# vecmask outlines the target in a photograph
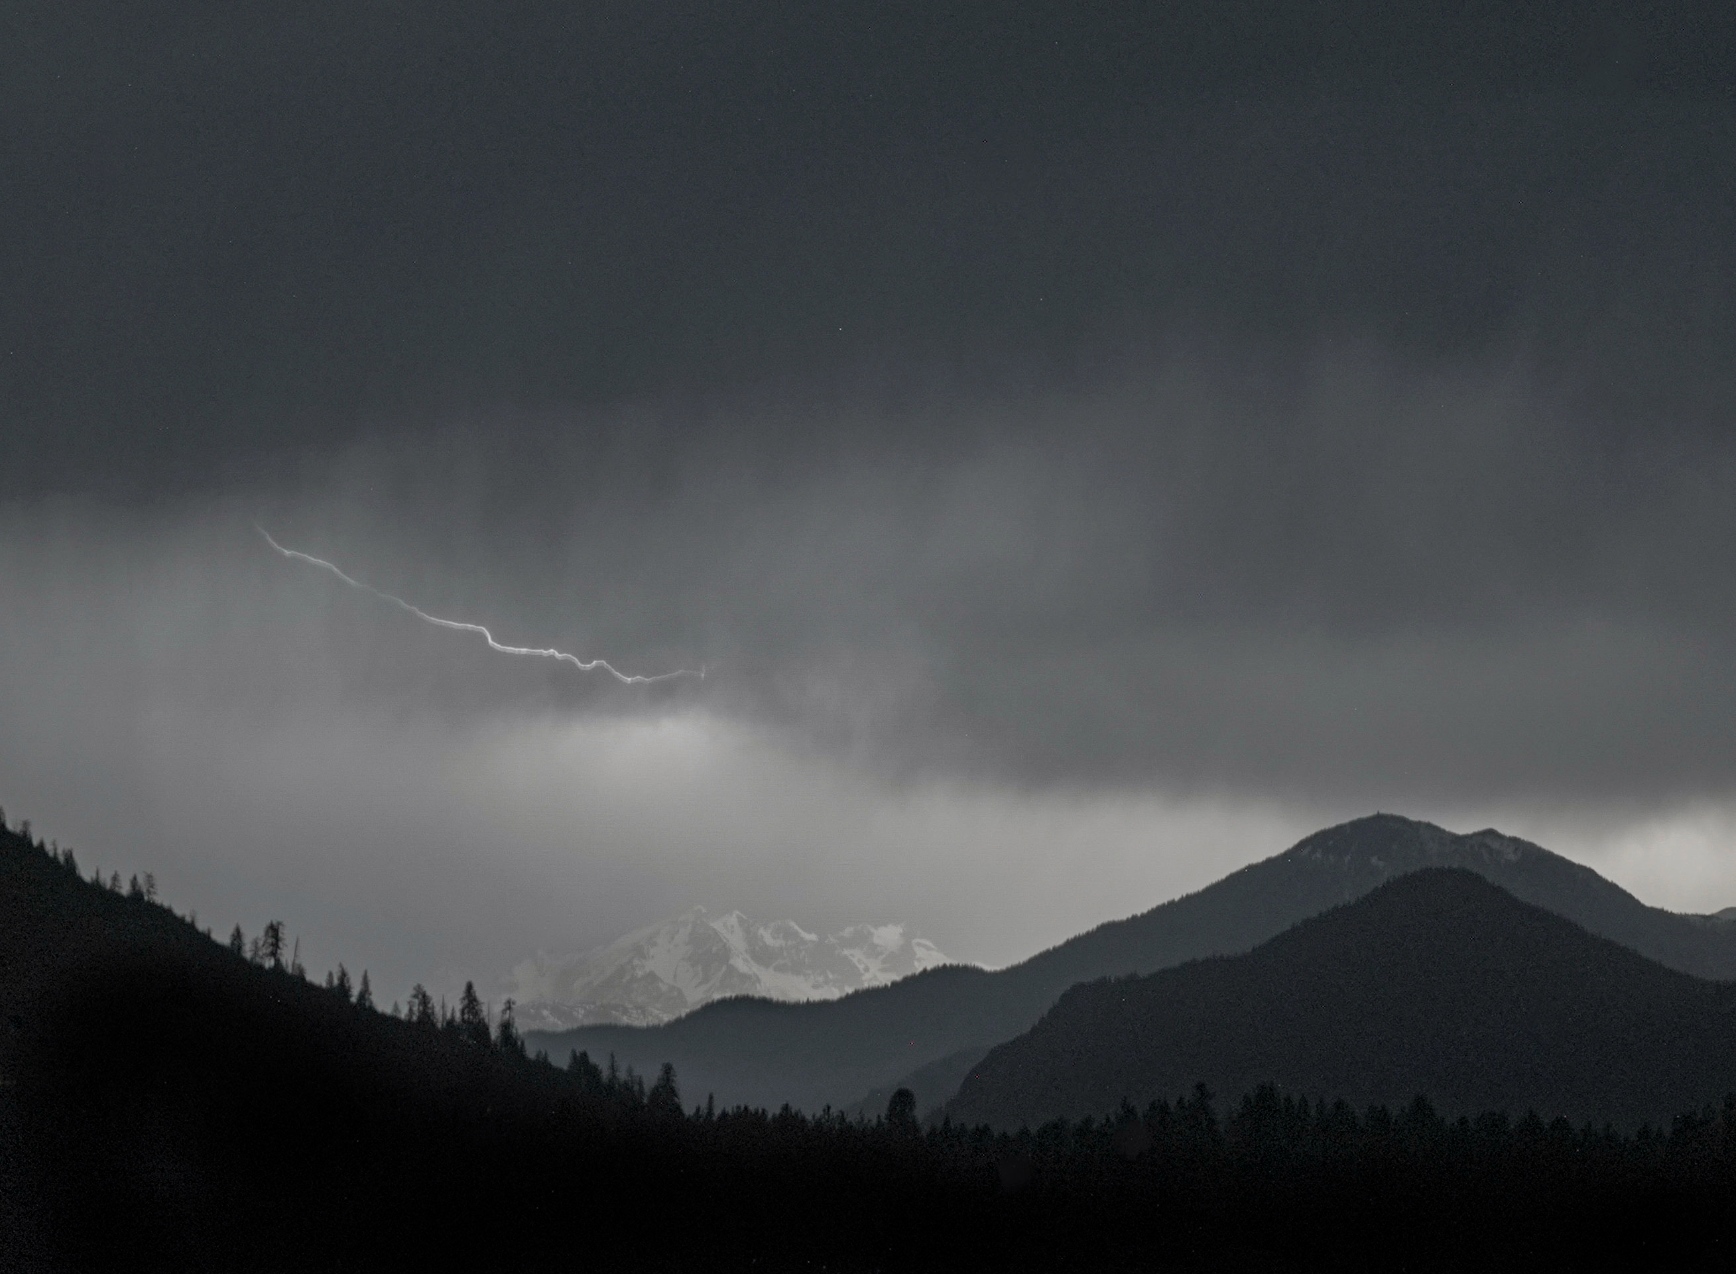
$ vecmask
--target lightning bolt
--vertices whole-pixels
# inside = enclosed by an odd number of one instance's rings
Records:
[[[435,616],[398,597],[384,592],[354,578],[331,562],[281,545],[262,527],[255,523],[255,528],[273,550],[285,558],[303,562],[327,571],[349,586],[392,604],[430,625],[450,630],[473,633],[482,637],[490,649],[505,654],[546,658],[568,663],[585,672],[601,669],[625,685],[645,685],[680,677],[705,677],[704,667],[697,671],[684,669],[650,676],[624,674],[602,658],[587,661],[559,649],[513,646],[499,642],[488,629],[482,625]]]

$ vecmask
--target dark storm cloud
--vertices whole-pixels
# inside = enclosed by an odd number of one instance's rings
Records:
[[[327,3],[269,9],[193,4],[154,14],[122,5],[13,5],[6,20],[3,376],[10,483],[156,490],[227,482],[370,427],[456,412],[606,404],[648,394],[928,376],[980,386],[1038,387],[1090,375],[1104,340],[1174,317],[1292,346],[1334,323],[1410,351],[1484,353],[1513,337],[1584,378],[1594,407],[1647,409],[1664,393],[1673,415],[1701,415],[1727,398],[1734,198],[1726,51],[1736,38],[1727,6],[1651,5],[1643,18],[1588,18],[1575,6],[1522,5],[1458,22],[1427,6],[868,5],[421,5]]]
[[[522,426],[523,451],[500,456],[462,430],[433,448],[400,436],[348,454],[339,472],[281,500],[281,538],[337,559],[441,614],[484,618],[512,640],[548,641],[649,669],[708,664],[705,684],[666,687],[657,704],[699,703],[897,771],[1249,791],[1383,804],[1546,797],[1637,799],[1725,792],[1733,758],[1723,725],[1736,700],[1731,672],[1736,449],[1711,434],[1633,433],[1590,447],[1570,393],[1515,365],[1498,374],[1326,346],[1290,363],[1183,346],[1085,391],[877,409],[714,407],[649,408],[578,432]],[[347,635],[336,647],[380,653],[354,666],[357,691],[445,703],[460,715],[556,702],[600,712],[641,710],[610,688],[515,666],[399,620],[313,574],[292,587]],[[779,412],[822,423],[824,442],[792,443]]]
[[[717,674],[654,702],[706,706],[902,772],[1283,792],[1357,801],[1727,792],[1732,755],[1731,409],[1736,406],[1736,125],[1719,48],[1736,47],[1727,7],[1662,6],[1633,24],[1524,5],[1469,26],[1358,3],[1262,11],[1101,6],[329,6],[273,11],[187,7],[151,20],[129,10],[25,5],[8,20],[6,203],[14,223],[0,246],[6,483],[22,508],[53,494],[197,511],[214,535],[203,561],[264,591],[262,616],[316,626],[348,694],[467,715],[535,705],[634,713],[644,702],[452,642],[260,551],[247,520],[426,609],[648,672],[706,662]],[[195,647],[200,693],[275,694],[248,649]]]

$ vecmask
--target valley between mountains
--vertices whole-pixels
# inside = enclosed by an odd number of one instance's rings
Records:
[[[1242,869],[1205,888],[1124,920],[1106,923],[1014,966],[995,971],[952,965],[929,968],[893,983],[822,1002],[786,1003],[751,997],[720,1000],[659,1026],[592,1025],[565,1031],[531,1031],[528,1043],[560,1060],[576,1050],[648,1073],[671,1061],[689,1093],[712,1096],[718,1104],[877,1112],[897,1087],[911,1088],[923,1112],[938,1112],[956,1097],[980,1061],[1037,1025],[1070,987],[1100,979],[1152,974],[1194,961],[1245,954],[1305,921],[1370,894],[1389,881],[1424,869],[1447,868],[1472,873],[1532,909],[1539,909],[1651,966],[1702,980],[1736,979],[1736,924],[1726,917],[1685,915],[1650,907],[1599,874],[1542,847],[1491,829],[1462,834],[1391,814],[1378,814],[1322,830],[1275,856]],[[1586,1109],[1586,1102],[1568,1090],[1530,1084],[1509,1090],[1544,1108]],[[1058,1093],[1051,1103],[1017,1104],[1018,1117],[1035,1121],[1084,1112]],[[1302,984],[1312,975],[1299,970],[1275,973],[1273,996],[1309,1003]],[[1448,922],[1425,909],[1404,939],[1423,949],[1440,938],[1431,928]],[[1370,946],[1364,956],[1371,978],[1386,977],[1381,961],[1405,949],[1403,941]],[[1056,1026],[1077,1036],[1073,1049],[1087,1054],[1099,1039],[1086,1030]],[[1168,1029],[1160,1013],[1140,1019],[1156,1037]],[[1721,1069],[1703,1080],[1707,1094],[1729,1079]],[[1496,931],[1529,910],[1486,919]],[[1318,1007],[1351,1014],[1367,1008],[1347,1002]],[[1655,1118],[1667,1118],[1671,1098],[1661,1091]],[[1188,1029],[1207,1029],[1210,1021],[1195,1017]],[[1640,1109],[1624,1097],[1623,1118]]]
[[[525,1036],[467,992],[456,1012],[385,1012],[341,978],[319,986],[279,942],[223,943],[140,888],[83,878],[72,854],[10,830],[0,834],[0,1265],[35,1270],[137,1267],[249,1269],[264,1252],[281,1268],[555,1268],[772,1270],[1249,1269],[1250,1254],[1289,1253],[1305,1269],[1379,1268],[1396,1251],[1427,1257],[1433,1268],[1719,1268],[1736,1165],[1736,922],[1660,912],[1557,854],[1492,831],[1463,834],[1382,814],[1329,829],[1200,891],[998,971],[945,964],[823,1001],[722,998],[658,1026],[597,1025]]]

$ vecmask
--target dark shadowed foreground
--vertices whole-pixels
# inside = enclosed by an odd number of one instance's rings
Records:
[[[0,842],[0,1262],[7,1269],[333,1270],[435,1268],[657,1270],[1155,1269],[1724,1267],[1736,1228],[1736,1103],[1629,1136],[1530,1117],[1444,1120],[1421,1098],[1395,1112],[1297,1101],[1265,1088],[1221,1113],[1204,1093],[1012,1135],[951,1125],[922,1129],[904,1093],[874,1122],[745,1110],[685,1112],[667,1074],[651,1086],[576,1058],[564,1069],[525,1056],[514,1035],[478,1021],[407,1021],[378,1013],[281,967],[236,955],[158,903],[85,882],[71,863],[10,832]]]

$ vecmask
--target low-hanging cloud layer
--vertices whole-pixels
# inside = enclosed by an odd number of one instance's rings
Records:
[[[503,971],[535,947],[570,949],[701,902],[824,925],[897,917],[961,956],[999,963],[1222,874],[1331,819],[1383,808],[1535,835],[1682,909],[1736,903],[1736,436],[1736,196],[1727,173],[1736,127],[1707,16],[1692,36],[1511,18],[1499,41],[1357,13],[1331,41],[1312,28],[1058,7],[1016,24],[987,13],[778,14],[549,9],[507,26],[485,5],[415,29],[391,6],[338,5],[288,29],[255,14],[135,31],[36,13],[31,61],[5,83],[18,129],[0,319],[0,800],[101,862],[144,871],[220,925],[284,914],[321,960],[371,964],[391,987]]]
[[[1492,374],[1384,364],[1362,351],[1315,353],[1280,390],[1245,389],[1233,370],[1208,378],[1183,358],[1091,393],[923,407],[924,418],[837,417],[800,455],[770,446],[752,408],[678,432],[654,490],[634,490],[644,452],[596,459],[589,439],[530,431],[529,455],[496,466],[476,448],[407,499],[376,477],[417,468],[390,440],[349,460],[348,488],[373,490],[372,509],[350,494],[297,504],[298,534],[369,556],[459,613],[510,617],[514,641],[575,634],[582,648],[716,670],[696,701],[893,773],[943,772],[995,781],[1130,784],[1275,793],[1341,802],[1493,801],[1534,796],[1635,802],[1722,795],[1734,760],[1724,727],[1736,685],[1727,672],[1735,589],[1718,550],[1736,540],[1735,450],[1718,435],[1626,436],[1599,454],[1549,393],[1515,370]],[[455,527],[454,508],[509,492],[514,505]]]
[[[4,706],[10,801],[54,831],[179,887],[222,923],[268,909],[308,917],[309,950],[383,966],[389,988],[440,970],[504,970],[532,949],[577,947],[694,903],[744,905],[818,924],[889,915],[922,925],[968,957],[998,963],[1215,877],[1333,819],[1380,807],[1526,832],[1604,865],[1657,902],[1713,910],[1736,893],[1729,854],[1732,690],[1721,575],[1704,537],[1729,536],[1715,445],[1666,466],[1643,454],[1624,461],[1647,475],[1612,498],[1569,464],[1512,388],[1434,382],[1421,425],[1394,406],[1365,448],[1286,442],[1287,467],[1263,452],[1232,393],[1149,382],[1104,396],[986,409],[944,447],[877,450],[870,421],[795,459],[711,443],[670,464],[653,493],[632,489],[638,456],[600,465],[557,437],[540,437],[543,487],[477,453],[429,466],[390,436],[346,452],[318,481],[152,512],[53,501],[6,520],[0,564],[10,598]],[[252,528],[258,513],[445,614],[483,617],[499,639],[650,667],[706,663],[708,677],[629,687],[550,661],[507,657],[274,553]],[[1309,391],[1289,429],[1349,429]],[[538,494],[503,514],[465,508],[496,490]],[[1300,498],[1336,468],[1343,496],[1320,509]],[[1552,506],[1543,534],[1528,540],[1538,500]]]

